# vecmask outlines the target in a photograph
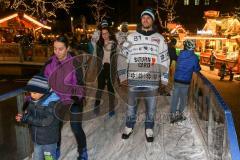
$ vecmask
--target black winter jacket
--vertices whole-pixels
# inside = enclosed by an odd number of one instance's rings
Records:
[[[41,145],[57,143],[59,139],[60,133],[59,127],[60,123],[60,121],[55,117],[54,113],[54,109],[57,104],[59,105],[59,97],[54,93],[52,92],[46,95],[37,102],[35,103],[32,101],[30,101],[26,109],[27,113],[24,114],[22,120],[23,123],[27,123],[29,126],[32,137],[33,142],[34,142]]]

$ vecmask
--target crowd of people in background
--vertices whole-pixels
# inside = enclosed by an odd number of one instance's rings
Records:
[[[128,139],[133,132],[136,119],[137,108],[138,104],[137,99],[143,98],[146,104],[145,134],[147,142],[154,142],[154,121],[156,112],[157,98],[160,85],[168,86],[170,80],[172,84],[169,93],[172,97],[170,112],[170,123],[174,123],[187,119],[184,115],[184,111],[187,105],[186,100],[193,72],[199,72],[200,70],[198,59],[194,53],[195,46],[195,42],[191,40],[184,41],[184,48],[177,57],[175,48],[176,39],[172,38],[168,44],[162,35],[158,33],[154,24],[155,18],[154,11],[148,8],[143,11],[140,16],[140,24],[137,28],[136,32],[129,33],[126,21],[122,24],[121,31],[113,33],[106,20],[102,21],[99,28],[95,31],[90,40],[84,35],[75,36],[66,34],[58,37],[52,43],[54,49],[54,53],[44,65],[42,72],[32,78],[28,83],[25,89],[30,93],[30,97],[26,101],[27,105],[22,114],[18,114],[15,119],[19,122],[26,123],[30,125],[34,147],[34,160],[42,160],[50,155],[53,160],[58,159],[60,155],[62,122],[55,118],[57,111],[59,115],[70,114],[70,120],[71,128],[77,142],[78,155],[78,160],[88,160],[87,143],[87,138],[82,126],[81,115],[84,109],[84,102],[86,94],[83,68],[79,67],[83,63],[74,58],[78,54],[90,54],[96,56],[97,60],[95,64],[95,68],[98,74],[97,79],[97,90],[95,98],[95,102],[92,108],[95,115],[98,116],[101,111],[101,103],[102,92],[106,85],[109,96],[109,109],[108,116],[111,117],[116,114],[115,107],[115,97],[114,84],[118,82],[120,86],[124,86],[128,88],[128,94],[126,120],[126,125],[122,134],[122,139]],[[46,135],[52,136],[50,138]]]

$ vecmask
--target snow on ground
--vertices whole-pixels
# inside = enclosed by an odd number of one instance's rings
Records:
[[[169,118],[168,114],[170,106],[170,97],[160,96],[158,98],[154,132],[155,138],[153,143],[147,143],[145,136],[144,124],[145,116],[145,103],[141,101],[138,108],[138,119],[133,133],[127,141],[120,138],[125,125],[126,104],[120,100],[116,107],[116,115],[110,118],[106,115],[94,118],[91,120],[83,122],[83,127],[87,137],[87,144],[89,160],[207,160],[207,155],[198,133],[199,131],[196,123],[187,112],[188,119],[180,123],[172,125],[169,122]],[[78,155],[77,151],[77,147],[75,139],[71,130],[69,122],[64,124],[62,131],[61,155],[60,160],[76,160]],[[94,99],[87,98],[87,102],[84,110],[91,110],[94,103]],[[122,91],[118,97],[126,97],[126,92]],[[87,95],[95,96],[94,91],[87,91]],[[102,97],[105,102],[108,102],[108,97],[106,95]]]
[[[89,160],[161,160],[203,160],[207,159],[204,147],[201,143],[200,138],[198,138],[195,130],[196,126],[193,120],[188,115],[188,119],[184,122],[172,125],[169,122],[169,117],[167,116],[169,109],[169,98],[160,96],[158,98],[156,118],[154,132],[155,138],[153,143],[146,143],[144,127],[145,111],[144,103],[141,102],[138,112],[139,117],[133,133],[128,140],[121,139],[121,135],[122,131],[125,126],[125,121],[126,105],[122,102],[118,104],[117,114],[109,119],[108,115],[96,118],[90,121],[83,122],[84,129],[87,136],[87,140]],[[77,158],[77,149],[75,140],[70,128],[70,124],[66,123],[63,128],[62,133],[61,155],[60,159],[64,160],[75,159]],[[88,109],[92,107],[94,102],[88,101],[87,106]]]

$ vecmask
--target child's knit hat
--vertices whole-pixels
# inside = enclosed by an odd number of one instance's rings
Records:
[[[39,75],[34,75],[28,82],[25,88],[23,89],[30,92],[34,92],[39,93],[46,94],[50,91],[50,87],[49,87],[47,78],[46,78],[42,75],[41,75],[37,74]]]

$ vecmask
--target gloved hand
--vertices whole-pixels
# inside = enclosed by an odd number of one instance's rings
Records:
[[[22,124],[23,123],[27,123],[29,115],[30,114],[27,113],[23,114],[23,115],[21,119]]]
[[[126,80],[121,82],[120,81],[120,86],[128,86],[128,81]]]
[[[82,101],[83,100],[78,97],[76,96],[71,96],[71,98],[74,102],[76,104],[81,104]]]

